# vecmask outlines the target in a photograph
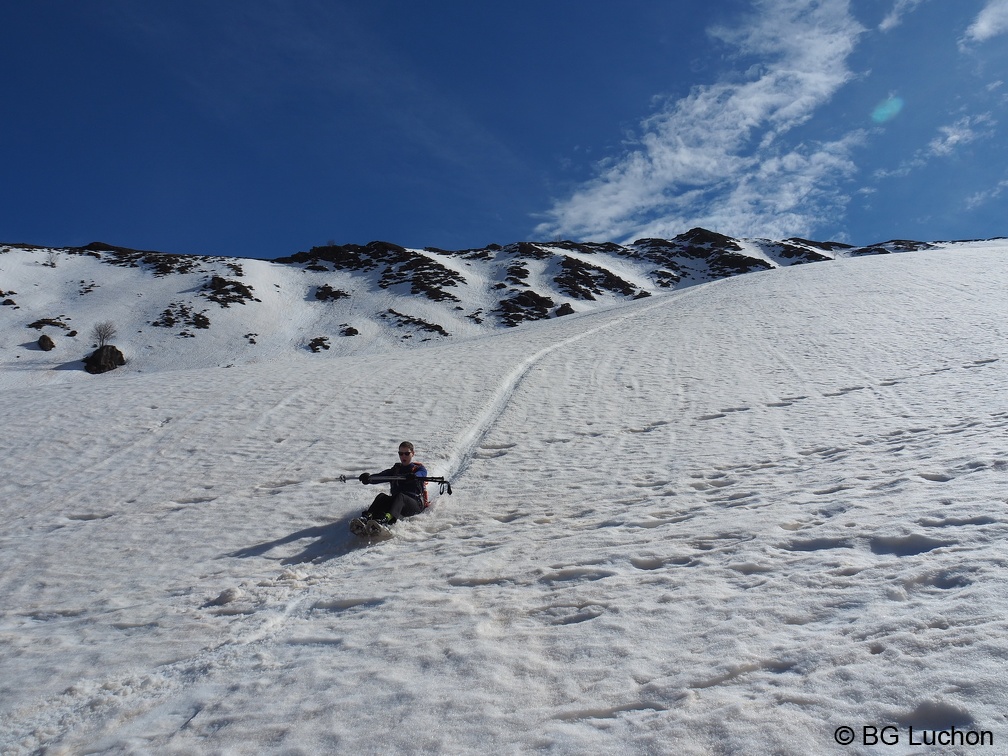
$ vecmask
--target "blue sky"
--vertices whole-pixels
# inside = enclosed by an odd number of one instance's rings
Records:
[[[1008,236],[1008,0],[619,0],[513,0],[507,3],[304,0],[92,0],[86,3],[35,0],[0,5],[4,37],[0,241],[64,245],[95,241],[173,252],[274,257],[331,241],[361,243],[381,239],[415,247],[465,248],[530,239],[629,240],[646,236],[669,237],[698,225],[731,235],[782,238],[794,235],[864,244],[896,238],[936,240]]]

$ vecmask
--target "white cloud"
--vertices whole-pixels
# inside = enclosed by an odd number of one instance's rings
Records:
[[[971,116],[964,116],[952,124],[938,128],[938,135],[929,142],[927,148],[917,150],[911,158],[903,162],[893,170],[881,169],[873,173],[876,179],[904,177],[928,164],[932,158],[949,157],[960,147],[982,139],[992,137],[995,133],[996,120],[988,113]]]
[[[878,27],[880,31],[887,32],[901,24],[904,16],[910,13],[918,7],[924,0],[897,0],[893,8],[890,12],[883,20]]]
[[[965,41],[982,42],[1004,33],[1008,33],[1008,0],[988,0],[987,4],[980,13],[966,32]]]
[[[863,29],[850,15],[848,0],[757,0],[758,15],[743,27],[712,29],[709,34],[736,47],[747,59],[748,78],[699,86],[642,122],[641,133],[633,148],[615,160],[599,166],[599,174],[566,199],[555,203],[535,232],[541,235],[613,240],[676,232],[698,223],[734,235],[774,235],[810,232],[825,210],[845,201],[832,187],[855,170],[847,154],[859,137],[848,137],[829,144],[802,144],[789,148],[781,144],[784,134],[807,121],[852,75],[845,63]],[[763,64],[751,68],[751,56],[759,56]]]
[[[968,116],[960,119],[953,124],[948,126],[939,127],[939,136],[933,139],[929,144],[927,154],[931,156],[948,156],[960,146],[992,134],[991,127],[995,124],[989,113],[976,116]]]
[[[1003,180],[990,189],[976,193],[966,199],[965,205],[968,210],[972,210],[1000,197],[1008,188],[1008,180]]]
[[[809,149],[802,147],[783,154],[765,158],[733,176],[727,187],[717,184],[705,191],[696,190],[669,201],[667,214],[634,229],[633,237],[669,237],[695,224],[737,236],[778,238],[809,233],[815,224],[811,213],[823,214],[841,212],[849,199],[837,190],[837,177],[852,175],[857,168],[848,156],[855,145],[860,144],[863,133],[856,133],[846,139]]]

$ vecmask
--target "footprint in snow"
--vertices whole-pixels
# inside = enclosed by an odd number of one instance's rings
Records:
[[[66,515],[67,519],[75,521],[88,521],[108,519],[114,516],[112,513],[83,513],[81,514],[72,514]]]
[[[962,366],[966,369],[971,369],[988,365],[999,361],[999,358],[990,358],[988,359],[977,360],[972,363]]]
[[[539,582],[550,584],[580,581],[595,581],[614,576],[618,573],[612,571],[593,568],[579,567],[572,567],[563,569],[541,576]]]
[[[662,569],[671,566],[691,566],[695,564],[694,560],[688,557],[671,557],[667,558],[657,557],[637,557],[629,559],[632,566],[641,571],[653,571]]]
[[[795,552],[809,552],[830,550],[837,549],[850,549],[854,548],[854,544],[850,540],[839,538],[815,538],[817,539],[799,540],[794,540],[782,546],[787,550]]]
[[[853,392],[865,390],[867,386],[853,386],[839,389],[838,391],[834,392],[825,393],[824,396],[830,398],[843,396]]]
[[[870,547],[872,552],[877,555],[891,555],[899,557],[915,556],[924,553],[943,547],[954,545],[954,541],[943,541],[917,534],[905,535],[907,536],[889,537],[877,537],[870,539]]]

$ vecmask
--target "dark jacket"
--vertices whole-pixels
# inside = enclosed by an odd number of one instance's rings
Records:
[[[371,475],[369,482],[377,484],[389,482],[391,487],[390,493],[394,497],[400,493],[407,495],[413,498],[426,508],[429,504],[426,488],[426,481],[418,479],[427,477],[427,471],[423,464],[415,461],[408,464],[397,463],[391,468]],[[386,480],[390,478],[396,478],[406,476],[409,480]]]

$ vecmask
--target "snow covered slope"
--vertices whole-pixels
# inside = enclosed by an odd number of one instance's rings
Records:
[[[1008,354],[1008,250],[1003,243],[977,243],[743,275],[598,311],[406,350],[321,359],[303,349],[280,360],[223,368],[130,372],[49,383],[9,380],[22,367],[5,357],[0,426],[0,750],[5,753],[490,752],[626,753],[868,753],[835,745],[836,728],[892,725],[904,744],[938,730],[988,731],[999,749],[1008,739],[1006,540],[1008,533]],[[394,539],[367,547],[348,534],[347,523],[379,490],[337,480],[388,465],[401,439],[412,439],[432,474],[452,477],[455,494],[399,526]],[[16,298],[42,300],[44,292],[24,290]]]
[[[656,294],[743,273],[855,255],[930,248],[931,244],[892,242],[862,249],[796,239],[783,241],[737,240],[696,228],[671,240],[643,239],[632,245],[525,242],[463,251],[411,250],[387,243],[318,247],[279,261],[187,256],[129,250],[97,242],[82,248],[56,249],[0,244],[0,387],[85,379],[82,360],[93,351],[92,328],[98,323],[113,322],[118,332],[112,343],[124,353],[127,373],[262,363],[309,351],[319,359],[378,353],[492,333],[502,328],[568,314],[607,310]],[[45,353],[36,345],[43,334],[56,346]]]

